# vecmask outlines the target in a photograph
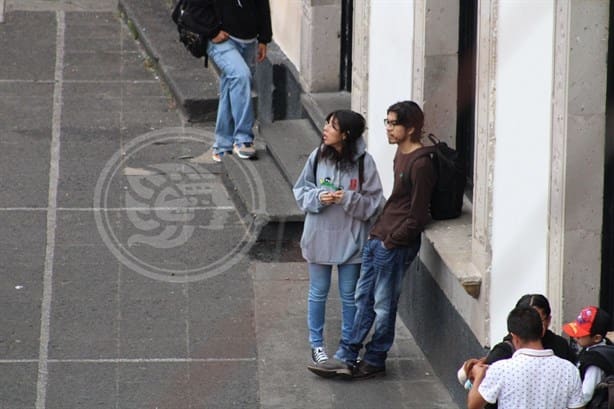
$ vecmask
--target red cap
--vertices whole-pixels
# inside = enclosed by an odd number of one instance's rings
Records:
[[[583,337],[591,334],[591,330],[594,322],[597,316],[598,307],[593,306],[583,308],[580,313],[577,317],[575,321],[568,323],[563,325],[563,331],[571,337],[576,338]]]

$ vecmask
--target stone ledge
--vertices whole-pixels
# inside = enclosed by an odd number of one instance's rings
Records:
[[[482,277],[471,262],[472,250],[471,246],[472,238],[472,216],[470,206],[465,206],[461,217],[450,220],[434,221],[424,230],[424,237],[429,243],[448,270],[458,281],[468,294],[477,299],[480,293],[482,281]]]

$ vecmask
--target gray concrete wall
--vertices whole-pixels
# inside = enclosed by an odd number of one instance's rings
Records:
[[[452,146],[455,146],[456,135],[458,58],[458,25],[459,7],[458,2],[451,2],[447,0],[424,0],[425,6],[424,14],[416,13],[416,18],[421,17],[425,19],[423,26],[425,31],[424,38],[424,72],[423,87],[424,109],[426,121],[425,130],[433,133]]]
[[[560,162],[565,167],[563,184],[565,193],[563,206],[564,222],[562,230],[563,320],[567,321],[574,318],[582,307],[589,304],[597,304],[599,300],[601,262],[601,248],[605,135],[605,107],[606,97],[609,1],[579,1],[570,3],[566,13],[568,23],[566,36],[568,48],[560,50],[567,57],[568,65],[566,81],[561,83],[567,88],[564,97],[566,116],[564,125],[565,133],[565,153]],[[560,5],[558,11],[563,12]]]
[[[300,71],[304,89],[308,92],[330,92],[339,90],[340,37],[341,17],[341,2],[337,0],[303,0],[303,19],[301,27],[301,42]]]
[[[300,101],[300,96],[303,91],[300,82],[298,72],[292,63],[275,43],[271,43],[268,48],[267,57],[264,61],[256,66],[256,89],[258,96],[257,106],[258,118],[261,123],[269,123],[276,120],[303,118],[303,110]]]
[[[403,283],[403,290],[399,304],[399,314],[414,337],[417,343],[431,364],[434,370],[448,389],[456,403],[461,407],[466,407],[466,399],[467,393],[457,381],[456,374],[459,367],[467,358],[484,356],[487,352],[480,344],[470,329],[435,281],[431,273],[417,258],[413,263]]]

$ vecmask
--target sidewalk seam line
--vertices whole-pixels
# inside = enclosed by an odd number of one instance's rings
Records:
[[[56,35],[56,55],[54,79],[52,126],[52,135],[50,149],[49,184],[45,260],[43,278],[43,292],[41,306],[40,337],[36,401],[35,405],[36,409],[45,409],[48,378],[48,351],[50,335],[50,318],[55,240],[55,232],[57,225],[57,196],[59,180],[59,170],[60,150],[63,82],[64,54],[65,32],[65,13],[57,10],[56,15],[57,28]]]

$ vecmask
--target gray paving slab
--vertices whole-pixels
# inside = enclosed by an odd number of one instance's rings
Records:
[[[0,130],[29,130],[40,129],[41,127],[50,128],[49,124],[52,114],[52,105],[53,85],[50,83],[35,83],[26,81],[24,82],[11,82],[8,79],[7,82],[0,81]]]
[[[19,409],[30,409],[35,407],[36,395],[36,384],[38,368],[38,362],[30,363],[4,363],[0,372],[0,383],[2,386],[2,393],[0,393],[0,407],[4,408]]]
[[[193,407],[221,409],[234,408],[259,408],[257,365],[255,361],[249,362],[211,362],[190,364],[189,374],[190,378],[188,390],[192,401]]]
[[[54,13],[29,13],[17,11],[12,13],[9,9],[5,15],[5,22],[0,25],[0,62],[0,79],[39,80],[37,81],[53,80],[55,63],[56,17]]]
[[[0,130],[0,183],[0,189],[2,193],[0,197],[0,208],[28,208],[45,207],[48,196],[48,174],[49,166],[48,162],[51,129],[17,129],[15,130]]]
[[[228,272],[223,277],[219,277],[192,284],[189,289],[189,342],[190,356],[194,358],[251,359],[256,360],[256,345],[254,332],[253,297],[253,292],[249,278],[246,273],[247,264],[243,263],[236,268],[243,271]]]
[[[91,208],[93,203],[96,184],[107,162],[120,148],[119,131],[85,129],[81,128],[76,130],[63,130],[63,141],[60,147],[61,156],[60,171],[61,176],[58,185],[58,206],[64,208]],[[122,186],[119,181],[113,180],[112,185],[107,197],[107,207],[118,207],[121,203]]]
[[[117,400],[116,395],[116,364],[110,363],[95,363],[51,362],[49,366],[49,383],[47,390],[46,409],[113,408]]]
[[[40,316],[40,300],[39,295],[42,289],[42,271],[43,267],[45,238],[41,233],[46,225],[46,213],[41,211],[12,211],[0,210],[0,223],[2,230],[0,237],[0,274],[2,281],[0,288],[0,325],[3,329],[0,333],[0,356],[4,359],[38,359],[38,340],[39,329],[37,323]]]
[[[38,0],[6,0],[6,12],[17,10],[34,12],[49,11],[82,11],[86,10],[94,12],[107,11],[114,11],[117,7],[117,0]]]

